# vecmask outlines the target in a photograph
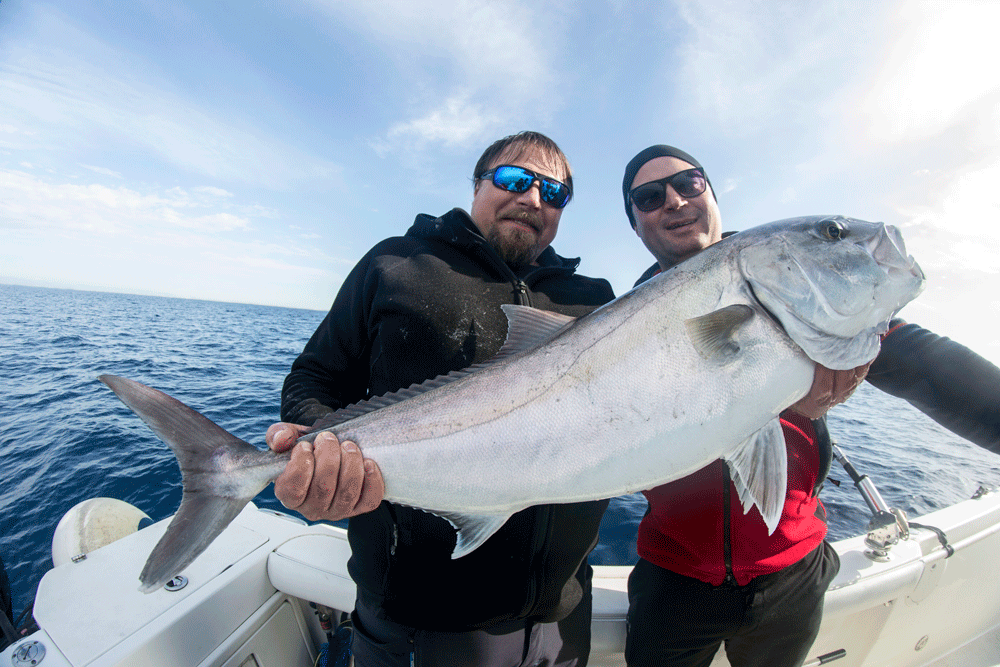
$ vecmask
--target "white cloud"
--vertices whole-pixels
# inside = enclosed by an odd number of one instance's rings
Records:
[[[0,170],[0,217],[8,227],[83,229],[97,233],[120,233],[129,231],[171,228],[198,229],[204,232],[225,232],[249,227],[249,219],[224,211],[200,212],[208,206],[199,203],[185,191],[177,188],[161,193],[144,193],[122,186],[112,188],[99,184],[55,183],[23,171]]]
[[[561,104],[560,78],[555,74],[566,29],[563,20],[569,10],[558,3],[539,4],[532,2],[485,3],[473,0],[395,0],[377,3],[360,0],[332,4],[316,0],[310,4],[333,20],[339,30],[344,22],[367,34],[382,47],[382,55],[394,61],[407,88],[413,91],[406,116],[392,125],[370,143],[382,155],[397,151],[413,152],[430,146],[462,149],[481,144],[486,139],[493,139],[516,113],[524,127],[544,124]]]
[[[765,133],[778,121],[786,125],[819,121],[812,112],[823,110],[822,100],[833,93],[848,73],[853,73],[853,59],[863,57],[863,52],[845,48],[846,44],[862,44],[872,17],[862,15],[853,3],[837,2],[813,3],[729,0],[707,3],[696,0],[678,0],[677,10],[687,25],[686,43],[666,56],[659,74],[675,105],[719,123],[727,130],[745,138]],[[782,137],[771,134],[771,141]]]
[[[175,209],[164,209],[163,216],[177,226],[211,232],[216,231],[227,232],[239,229],[247,229],[250,224],[248,220],[229,213],[218,213],[200,216],[187,216],[179,215]]]
[[[906,223],[908,244],[914,253],[918,253],[925,268],[961,274],[965,270],[1000,274],[1000,200],[996,195],[995,184],[1000,181],[1000,154],[995,162],[982,168],[955,172],[944,170],[929,173],[917,182],[924,188],[923,197],[911,196],[908,203],[899,205],[898,214]]]
[[[739,179],[733,178],[726,178],[721,184],[716,193],[716,194],[720,195],[725,194],[731,192],[735,190],[739,187]]]
[[[844,161],[865,160],[873,172],[883,171],[885,198],[907,229],[908,242],[927,270],[940,274],[960,276],[964,270],[995,275],[1000,269],[1000,239],[1000,204],[995,185],[1000,177],[1000,79],[983,71],[1000,59],[1000,43],[992,34],[1000,18],[1000,4],[963,0],[945,3],[910,0],[896,5],[885,26],[893,36],[874,60],[869,75],[860,80],[843,117]]]
[[[185,297],[321,308],[329,303],[331,287],[343,277],[334,273],[354,263],[330,255],[322,243],[289,237],[282,225],[265,224],[255,212],[278,218],[274,210],[234,201],[235,195],[214,187],[155,189],[60,181],[26,172],[0,169],[0,262],[5,280],[27,284],[48,284],[81,288],[163,294]]]
[[[869,94],[862,102],[861,109],[865,122],[858,128],[868,139],[879,142],[911,141],[941,132],[958,119],[970,120],[964,111],[985,98],[991,99],[992,113],[982,120],[988,123],[989,136],[996,137],[996,103],[1000,96],[1000,81],[993,72],[1000,57],[1000,42],[996,38],[996,27],[1000,22],[1000,4],[978,0],[954,0],[947,2],[916,0],[898,4],[890,23],[894,38],[886,43],[873,68]]]
[[[110,157],[135,150],[182,171],[236,183],[247,183],[273,190],[283,190],[308,184],[326,187],[339,181],[341,169],[337,164],[298,149],[274,137],[256,123],[251,110],[239,116],[230,109],[219,111],[182,93],[169,75],[139,54],[125,52],[120,44],[113,48],[72,24],[66,17],[44,7],[37,10],[38,35],[19,36],[19,40],[5,36],[5,56],[0,63],[0,99],[4,100],[5,123],[0,146],[22,150],[43,151],[57,155],[99,151]],[[122,172],[120,167],[104,165],[112,174]]]
[[[220,188],[209,186],[200,186],[193,188],[193,191],[199,193],[221,198],[232,198],[233,194],[230,192]]]
[[[513,0],[503,3],[491,3],[474,0],[386,0],[377,4],[364,0],[349,0],[333,3],[322,0],[312,0],[309,4],[334,21],[328,29],[339,33],[345,23],[367,34],[385,49],[384,54],[415,75],[432,58],[438,63],[432,74],[452,69],[454,78],[467,84],[477,82],[481,88],[497,88],[505,94],[534,97],[543,94],[555,75],[547,66],[563,38],[561,20],[568,10],[555,1],[544,5],[524,0]]]
[[[0,133],[12,134],[16,134],[31,135],[35,133],[23,128],[8,124],[0,124]]]
[[[481,105],[470,103],[468,94],[461,94],[452,97],[445,101],[442,107],[433,110],[423,117],[404,122],[398,123],[389,129],[384,140],[378,144],[380,155],[401,141],[410,143],[419,148],[429,143],[454,147],[462,147],[477,142],[503,121],[498,114],[483,110]]]
[[[84,164],[80,164],[80,166],[96,173],[112,177],[118,179],[122,179],[123,177],[121,173],[107,168]]]

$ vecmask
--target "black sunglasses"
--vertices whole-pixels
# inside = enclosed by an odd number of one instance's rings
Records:
[[[530,189],[535,181],[539,182],[542,201],[556,208],[563,208],[568,202],[571,196],[570,187],[559,181],[541,176],[531,171],[518,166],[508,165],[501,165],[480,175],[479,179],[483,180],[490,178],[495,186],[510,192],[523,193]]]
[[[648,182],[636,187],[630,191],[630,198],[638,210],[646,212],[655,210],[662,206],[666,199],[666,185],[671,185],[680,197],[687,198],[692,198],[702,194],[706,191],[707,180],[702,169],[698,168],[691,168],[677,173],[665,178]]]

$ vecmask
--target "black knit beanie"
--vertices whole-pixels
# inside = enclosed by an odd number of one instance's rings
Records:
[[[629,199],[629,193],[636,174],[644,164],[653,159],[660,157],[674,157],[689,163],[693,166],[704,169],[698,161],[687,153],[677,148],[666,145],[653,145],[638,153],[628,164],[625,171],[622,187],[626,214],[634,230],[636,222],[633,216]],[[706,181],[711,185],[706,172]],[[712,191],[714,197],[714,187]]]

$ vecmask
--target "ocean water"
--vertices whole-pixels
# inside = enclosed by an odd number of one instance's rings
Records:
[[[240,438],[263,446],[264,431],[278,418],[281,384],[291,364],[325,312],[131,295],[0,285],[0,555],[11,579],[16,615],[31,602],[43,573],[51,567],[50,541],[58,519],[77,503],[92,497],[114,497],[133,504],[157,521],[174,513],[181,499],[180,476],[170,450],[96,378],[104,372],[128,377],[161,389],[197,409]],[[980,485],[1000,486],[1000,457],[974,446],[937,425],[905,403],[865,384],[847,404],[832,410],[830,430],[857,468],[872,477],[887,502],[914,517],[970,497]],[[629,564],[635,562],[635,530],[647,506],[640,494],[613,500],[602,526],[600,543],[591,558],[595,564]],[[869,512],[844,472],[836,464],[831,476],[846,482],[840,488],[828,483],[822,496],[829,513],[832,539],[863,533]],[[260,507],[283,509],[269,486],[255,501]]]

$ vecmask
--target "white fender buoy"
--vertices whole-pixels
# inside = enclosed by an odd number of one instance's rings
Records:
[[[148,515],[129,503],[114,498],[92,498],[77,504],[64,514],[57,526],[52,541],[52,558],[54,566],[61,565],[135,532],[151,521]]]

